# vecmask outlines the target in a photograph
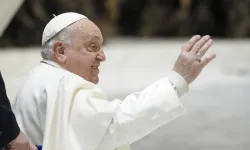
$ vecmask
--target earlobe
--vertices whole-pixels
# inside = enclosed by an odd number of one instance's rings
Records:
[[[60,64],[65,64],[66,62],[65,48],[64,47],[62,43],[63,42],[56,41],[53,46],[54,56],[55,60]]]

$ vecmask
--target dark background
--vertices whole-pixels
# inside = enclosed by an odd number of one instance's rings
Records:
[[[55,15],[65,12],[71,11],[80,13],[85,15],[97,24],[102,31],[105,38],[107,39],[112,36],[125,36],[148,37],[169,37],[173,38],[178,37],[186,37],[195,34],[208,34],[214,37],[223,38],[250,38],[250,0],[25,0],[0,39],[0,47],[17,46],[40,46],[42,33],[47,22]]]

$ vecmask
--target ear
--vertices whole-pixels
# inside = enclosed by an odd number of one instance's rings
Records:
[[[58,41],[57,41],[53,44],[53,48],[54,56],[55,60],[60,64],[65,64],[67,59],[66,55],[65,54],[65,48],[62,42]]]

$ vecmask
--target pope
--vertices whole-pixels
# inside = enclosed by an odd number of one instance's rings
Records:
[[[108,99],[103,91],[97,84],[99,80],[99,67],[106,58],[102,45],[103,39],[100,29],[90,20],[86,16],[72,12],[67,12],[54,17],[45,27],[42,37],[42,48],[41,55],[43,59],[38,66],[34,68],[29,72],[23,85],[18,93],[14,107],[17,120],[22,130],[32,143],[36,145],[43,145],[43,150],[112,150],[117,149],[122,150],[126,150],[130,149],[130,144],[142,138],[163,125],[175,119],[184,113],[184,108],[179,99],[189,91],[189,86],[196,78],[207,64],[217,56],[212,54],[205,57],[204,55],[211,46],[213,41],[209,35],[204,36],[194,35],[182,48],[180,54],[176,61],[172,71],[168,76],[164,76],[143,89],[139,92],[132,93],[123,100],[117,99],[112,100]]]

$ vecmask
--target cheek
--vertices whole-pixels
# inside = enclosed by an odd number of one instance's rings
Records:
[[[96,59],[94,58],[96,58],[95,54],[84,50],[83,51],[73,52],[68,54],[68,65],[71,71],[79,75],[85,79],[88,80],[92,80],[93,76],[95,76],[96,75],[98,70],[96,70],[91,67],[94,63]]]
[[[81,69],[83,73],[90,74],[92,74],[93,68],[91,67],[93,64],[95,60],[95,58],[92,53],[88,52],[82,52],[81,55],[78,56],[78,60],[76,61],[78,61],[78,65]]]
[[[76,68],[81,69],[80,67],[82,62],[81,57],[78,55],[74,53],[75,54],[71,54],[68,58],[70,58],[68,60],[68,64],[75,69],[78,69]]]
[[[85,73],[85,75],[87,71],[88,73],[87,69],[87,65],[85,64],[89,61],[87,59],[86,61],[85,55],[84,55],[80,53],[74,52],[70,52],[72,53],[68,53],[67,56],[67,65],[69,69],[78,74],[82,74],[81,75]]]

